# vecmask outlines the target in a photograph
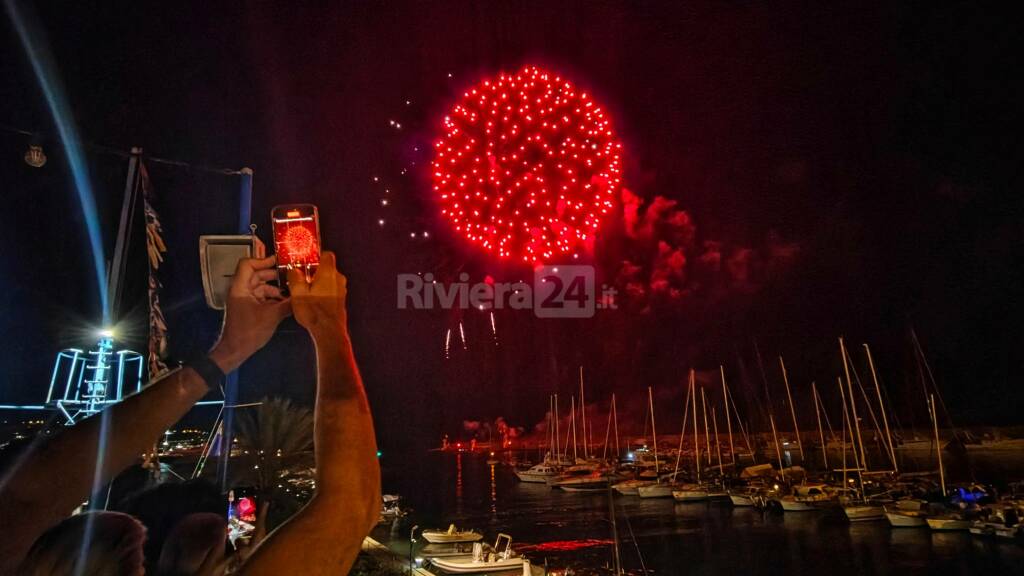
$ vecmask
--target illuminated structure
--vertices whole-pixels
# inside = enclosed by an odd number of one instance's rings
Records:
[[[94,350],[66,349],[58,353],[44,404],[0,405],[0,409],[19,410],[55,410],[61,413],[67,425],[72,425],[81,419],[101,411],[107,406],[121,401],[124,396],[141,390],[143,383],[142,379],[145,362],[142,354],[129,350],[114,350],[114,338],[111,330],[100,331],[99,339]]]
[[[66,423],[70,425],[103,409],[108,405],[119,402],[124,396],[141,390],[144,360],[141,354],[130,350],[114,350],[113,334],[108,331],[103,331],[95,349],[86,352],[78,349],[67,349],[58,353],[53,370],[45,403],[47,407],[57,409],[66,419]]]
[[[528,65],[512,75],[503,73],[467,89],[443,121],[443,134],[434,143],[431,177],[435,194],[445,217],[459,234],[501,258],[518,260],[531,264],[566,256],[578,257],[580,248],[588,247],[604,217],[610,212],[622,180],[622,146],[612,130],[610,119],[592,97],[559,75]]]

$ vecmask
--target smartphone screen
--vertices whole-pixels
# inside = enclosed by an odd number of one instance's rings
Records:
[[[320,233],[317,207],[310,204],[276,206],[271,213],[275,248],[278,269],[285,270],[295,268],[305,272],[307,279],[311,278],[320,262]]]

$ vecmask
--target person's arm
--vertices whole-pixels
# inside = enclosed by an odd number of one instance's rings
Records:
[[[316,491],[312,499],[301,511],[265,539],[243,565],[242,572],[248,576],[262,574],[275,575],[280,574],[329,575],[346,574],[354,562],[364,538],[377,521],[380,513],[380,474],[372,418],[348,335],[345,308],[346,280],[336,269],[334,255],[324,251],[320,266],[312,285],[307,285],[298,272],[289,276],[293,310],[297,321],[309,331],[316,347],[318,379],[314,431],[316,467]]]
[[[138,393],[32,446],[0,479],[0,526],[17,527],[0,539],[0,574],[12,571],[42,532],[65,518],[94,491],[130,465],[207,393],[209,387],[194,370],[186,367],[153,382]],[[269,340],[280,321],[290,313],[289,301],[282,299],[278,289],[265,283],[276,273],[273,256],[264,260],[241,260],[231,287],[221,338],[208,356],[225,373],[231,372]]]

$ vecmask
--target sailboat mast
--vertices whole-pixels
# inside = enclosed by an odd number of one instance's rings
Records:
[[[845,400],[843,390],[843,386],[841,380],[837,378],[838,383],[841,394],[841,398],[843,398],[842,415],[842,446],[841,444],[842,455],[843,492],[840,494],[845,494],[848,487],[846,453],[846,411]]]
[[[580,408],[583,432],[583,448],[584,458],[589,458],[588,439],[586,416],[586,407],[584,391],[583,372],[582,364],[579,369],[580,387],[581,401]]]
[[[724,471],[721,454],[721,446],[719,439],[717,424],[716,408],[713,405],[712,410],[712,414],[713,428],[715,436],[715,446],[717,454],[718,466],[720,475],[724,475]]]
[[[560,419],[558,411],[558,397],[557,393],[553,395],[554,397],[554,412],[553,416],[554,420],[554,437],[555,457],[558,465],[560,465],[562,458],[560,446],[559,429],[559,421]]]
[[[867,470],[867,461],[859,425],[859,419],[856,407],[856,400],[853,391],[846,351],[844,342],[841,336],[839,341],[848,390],[852,421],[851,422],[854,428],[856,438],[855,451],[858,444],[860,448],[860,455],[859,464],[862,469],[862,472]]]
[[[615,394],[613,392],[612,397],[612,406],[613,420],[615,439],[615,468],[617,469],[619,462],[620,453],[619,440],[619,433],[617,425],[617,411]]]
[[[720,370],[723,392],[723,400],[727,422],[727,431],[729,439],[730,454],[733,468],[736,469],[736,457],[735,453],[732,428],[731,427],[731,418],[729,406],[729,396],[724,373],[724,367],[720,364]]]
[[[700,481],[700,459],[697,422],[697,412],[695,390],[695,383],[694,370],[691,368],[690,375],[690,382],[691,394],[693,397],[693,413],[694,435],[694,444],[695,450],[694,459],[696,471],[696,479],[698,484]]]
[[[812,382],[812,396],[815,406],[817,425],[819,430],[819,434],[822,450],[824,466],[826,470],[829,468],[827,452],[827,447],[824,436],[821,418],[821,411],[819,405],[819,397],[816,388],[815,382]]]
[[[795,407],[792,398],[786,368],[782,357],[780,354],[779,360],[790,410],[798,447],[800,453],[801,461],[802,463],[804,460],[804,453],[800,433],[795,414]]]
[[[894,471],[898,473],[898,466],[886,411],[872,356],[868,344],[864,342],[863,346],[867,357],[870,370],[875,387],[884,426],[887,443]]]
[[[571,398],[571,429],[572,437],[573,457],[574,455],[573,461],[574,465],[578,459],[578,454],[577,450],[578,446],[576,430],[576,421],[575,398],[573,395]]]
[[[940,481],[943,496],[945,497],[947,493],[944,470],[942,459],[942,447],[939,440],[937,417],[937,413],[935,409],[935,395],[931,393],[929,402],[931,410],[938,462]]]
[[[863,478],[862,473],[863,469],[858,455],[856,442],[849,411],[847,405],[845,389],[841,378],[837,376],[837,381],[841,394],[841,400],[843,405],[844,427],[844,438],[849,433],[850,440],[853,447],[853,451],[854,461],[860,482],[861,493],[863,494]],[[844,471],[846,467],[845,464],[845,439],[844,442]],[[844,482],[845,480],[845,471],[844,473]]]
[[[778,462],[780,467],[780,473],[785,480],[785,476],[783,460],[781,454],[781,450],[778,438],[775,424],[772,412],[769,409],[769,418],[776,450]]]
[[[673,475],[673,481],[677,478],[686,430],[686,427],[689,414],[690,392],[689,386],[686,389],[686,397],[684,407],[684,418],[680,435],[675,465]]]
[[[659,473],[659,465],[657,441],[655,421],[655,416],[653,404],[653,396],[652,387],[648,386],[649,405],[651,421],[655,463],[655,472],[657,476]]]
[[[608,414],[608,420],[606,428],[606,433],[601,461],[605,464],[607,461],[607,454],[609,445],[611,429],[612,425],[612,411],[610,406]]]
[[[707,462],[708,466],[711,467],[711,449],[709,428],[707,414],[706,396],[703,387],[701,392],[702,398],[702,409],[705,431]]]
[[[749,439],[746,428],[744,425],[737,408],[734,397],[730,392],[728,395],[730,404],[732,407],[733,411],[737,418],[737,423],[739,427],[749,454],[751,458],[751,463],[756,465],[756,456]]]

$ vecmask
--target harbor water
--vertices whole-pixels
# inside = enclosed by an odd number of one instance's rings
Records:
[[[784,514],[732,507],[729,503],[676,503],[671,499],[646,499],[607,493],[569,493],[540,484],[520,483],[507,463],[489,464],[485,454],[434,452],[395,468],[384,464],[384,492],[401,494],[404,506],[414,509],[405,519],[379,525],[372,535],[403,557],[417,558],[425,542],[418,536],[410,551],[410,528],[447,528],[449,524],[478,530],[492,543],[499,532],[512,535],[513,545],[537,566],[546,566],[552,572],[570,569],[574,574],[601,573],[612,559],[612,527],[609,521],[609,497],[614,501],[623,567],[632,573],[713,575],[810,574],[829,576],[873,574],[919,575],[952,574],[1004,575],[1024,573],[1024,548],[1018,543],[974,538],[968,533],[933,533],[926,529],[892,529],[886,521],[851,524],[839,513],[823,511]]]

